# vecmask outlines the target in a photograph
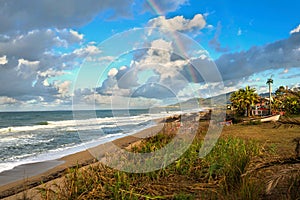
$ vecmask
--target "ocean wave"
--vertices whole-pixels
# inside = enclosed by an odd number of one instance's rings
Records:
[[[94,147],[124,136],[124,134],[122,133],[118,133],[116,134],[112,134],[106,135],[96,140],[89,141],[74,145],[75,144],[69,144],[63,147],[58,148],[56,149],[50,150],[41,154],[31,153],[33,154],[24,154],[16,156],[14,156],[3,162],[0,162],[0,173],[4,171],[10,170],[14,168],[15,167],[26,164],[33,163],[42,162],[52,160],[59,159],[65,156],[69,155],[86,150],[87,149]]]
[[[65,129],[68,131],[87,130],[92,130],[93,128],[97,129],[105,127],[123,126],[129,124],[136,125],[142,122],[146,122],[147,121],[152,120],[163,117],[166,115],[164,114],[155,114],[151,115],[145,115],[125,117],[112,117],[100,118],[82,119],[84,120],[76,119],[72,120],[52,121],[47,121],[47,125],[41,125],[21,126],[1,128],[0,133],[4,134],[5,133],[14,133],[19,132],[32,131],[50,129],[56,129],[69,127]]]
[[[47,125],[18,126],[2,128],[0,130],[0,141],[2,150],[7,149],[7,152],[1,155],[5,155],[0,162],[0,172],[8,170],[23,164],[39,162],[50,160],[58,159],[64,156],[85,150],[106,142],[132,134],[156,124],[152,120],[171,115],[171,113],[158,113],[156,114],[143,114],[136,116],[122,116],[98,118],[70,120],[52,121],[47,121]],[[18,148],[15,154],[9,151],[10,147]],[[65,141],[56,144],[55,142],[65,140]],[[50,146],[46,143],[52,143],[54,146]],[[29,150],[34,147],[36,151]],[[104,132],[97,132],[102,129]],[[47,146],[48,149],[42,149]],[[21,144],[21,148],[17,146]]]

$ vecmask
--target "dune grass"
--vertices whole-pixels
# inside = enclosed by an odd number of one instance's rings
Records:
[[[170,165],[153,172],[143,173],[128,173],[116,170],[100,164],[92,165],[87,168],[78,168],[70,169],[68,174],[65,177],[63,183],[44,188],[38,188],[44,199],[200,199],[258,199],[261,189],[259,181],[255,180],[249,175],[245,176],[241,176],[245,171],[252,157],[257,156],[260,152],[260,146],[257,142],[244,140],[232,137],[220,139],[210,153],[205,158],[199,158],[199,150],[203,141],[203,126],[197,132],[196,138],[186,152],[178,159]],[[133,146],[129,151],[138,152],[150,152],[161,148],[172,140],[174,136],[173,132],[168,128],[164,128],[161,132],[152,137],[145,139],[137,146]]]

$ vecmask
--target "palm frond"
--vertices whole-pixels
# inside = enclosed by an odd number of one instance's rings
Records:
[[[293,180],[289,183],[292,184],[296,181],[300,181],[300,169],[294,168],[286,168],[288,169],[284,169],[280,171],[279,172],[279,173],[270,177],[267,182],[266,193],[266,194],[270,194],[278,185],[278,184],[284,182],[284,181]],[[291,187],[290,185],[289,188]]]

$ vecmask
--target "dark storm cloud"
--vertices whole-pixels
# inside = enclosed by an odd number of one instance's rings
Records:
[[[77,27],[85,24],[89,22],[100,13],[106,11],[110,11],[110,17],[123,16],[129,16],[131,11],[130,7],[134,0],[111,0],[107,1],[99,0],[84,0],[86,1],[78,0],[28,0],[24,1],[14,0],[2,0],[0,3],[0,33],[8,33],[12,31],[27,31],[39,28],[60,28],[58,29],[66,28]]]
[[[7,96],[21,101],[25,101],[33,99],[37,97],[42,96],[47,101],[52,101],[54,100],[54,96],[58,94],[58,90],[56,88],[52,87],[47,87],[43,85],[42,80],[38,80],[33,87],[33,80],[29,78],[25,78],[17,75],[15,69],[13,68],[9,68],[5,70],[1,69],[0,78],[0,96]]]
[[[221,73],[224,80],[241,79],[241,78],[250,76],[256,73],[262,72],[266,70],[274,69],[287,68],[285,69],[294,68],[300,68],[300,33],[293,33],[289,38],[281,40],[268,44],[264,46],[257,47],[255,46],[246,51],[239,52],[235,53],[225,54],[215,61]]]

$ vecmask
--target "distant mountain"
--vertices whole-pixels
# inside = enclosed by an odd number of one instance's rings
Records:
[[[207,98],[196,98],[190,99],[186,101],[181,102],[179,106],[179,103],[171,105],[169,106],[171,107],[175,107],[180,108],[178,107],[189,108],[195,108],[195,103],[198,102],[200,108],[201,107],[208,107],[222,103],[223,105],[224,101],[224,94],[225,96],[225,100],[227,104],[231,104],[230,97],[233,92],[234,94],[234,91],[230,92],[227,93]],[[260,93],[259,96],[265,98],[269,98],[269,94],[268,92],[266,93]],[[291,89],[293,90],[300,91],[300,87],[295,87]],[[275,94],[275,92],[273,92],[272,95],[273,97]]]
[[[262,93],[258,95],[264,98],[269,98],[269,93],[268,92],[266,93]],[[290,90],[295,91],[300,91],[300,87],[292,87],[294,88],[289,88]],[[272,96],[275,96],[275,91],[273,91],[272,94]]]
[[[230,95],[234,92],[230,92],[228,93],[219,95],[207,98],[194,98],[178,103],[167,106],[169,108],[177,108],[192,109],[196,107],[198,105],[194,105],[198,103],[199,107],[209,107],[220,104],[224,104],[224,94],[225,96],[225,103],[230,103]]]
[[[171,108],[172,111],[172,108],[177,109],[181,107],[182,108],[191,109],[196,107],[195,103],[199,102],[198,103],[199,107],[210,107],[214,105],[223,104],[224,102],[224,94],[225,96],[225,103],[227,104],[231,104],[230,98],[231,94],[235,91],[231,92],[228,92],[228,93],[215,96],[207,98],[194,98],[178,103],[167,106],[165,107]],[[269,93],[263,93],[259,94],[260,97],[267,98],[269,97]],[[272,95],[275,95],[275,93],[272,93]],[[299,90],[300,92],[300,87],[298,87]]]
[[[212,100],[216,102],[219,102],[224,101],[224,94],[225,96],[226,103],[230,103],[230,97],[233,92],[228,92],[228,93],[215,96],[208,98],[206,99],[208,100]]]
[[[269,98],[269,93],[263,93],[259,94],[259,96],[265,98]],[[274,93],[272,93],[272,96],[276,94]]]

